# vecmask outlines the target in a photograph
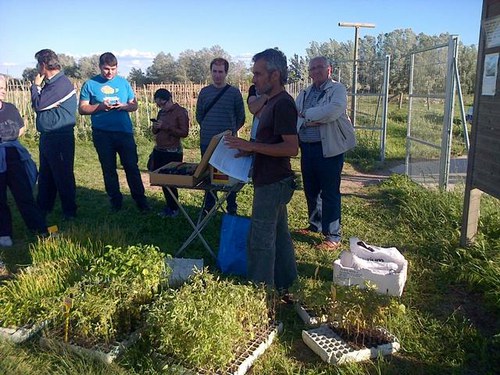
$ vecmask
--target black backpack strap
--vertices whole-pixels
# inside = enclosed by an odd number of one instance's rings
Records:
[[[208,106],[204,114],[203,114],[201,122],[202,121],[203,121],[205,117],[211,109],[222,96],[227,90],[230,86],[231,85],[227,84],[226,85],[211,102]]]

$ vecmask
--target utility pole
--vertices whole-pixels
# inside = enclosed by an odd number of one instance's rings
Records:
[[[353,76],[352,79],[352,90],[351,113],[351,119],[354,127],[356,123],[356,97],[358,61],[357,62],[358,56],[358,29],[362,27],[367,28],[374,28],[376,24],[364,23],[339,22],[337,26],[344,27],[355,27],[354,48]]]

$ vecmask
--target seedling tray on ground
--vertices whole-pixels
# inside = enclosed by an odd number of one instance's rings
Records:
[[[317,354],[324,361],[331,364],[342,364],[348,362],[357,362],[364,361],[369,359],[392,354],[398,351],[401,346],[395,336],[389,333],[382,328],[379,329],[391,338],[391,342],[373,347],[369,348],[365,348],[357,350],[350,345],[327,325],[324,324],[319,327],[312,329],[302,331],[302,337],[307,346]]]
[[[3,340],[11,342],[15,344],[19,344],[25,342],[33,337],[37,334],[46,326],[47,322],[46,321],[39,324],[33,324],[35,325],[13,328],[6,328],[0,327],[0,340]]]
[[[294,305],[296,311],[301,319],[306,325],[311,326],[317,326],[327,321],[328,317],[325,315],[316,314],[313,310],[304,305],[297,301]]]
[[[179,374],[188,375],[193,375],[197,374],[204,375],[212,374],[223,375],[244,375],[252,366],[259,356],[263,354],[267,348],[271,345],[277,334],[281,333],[283,329],[283,323],[276,323],[270,325],[267,329],[263,329],[262,331],[257,333],[256,338],[249,343],[241,352],[237,353],[236,359],[225,369],[214,372],[201,369],[189,369],[171,360],[168,360],[169,364],[163,368],[175,369]]]
[[[131,346],[140,338],[141,334],[141,330],[136,330],[126,339],[122,341],[116,343],[112,345],[106,350],[97,346],[91,349],[76,345],[72,344],[61,343],[58,339],[57,342],[58,344],[63,346],[76,353],[83,354],[96,358],[107,364],[114,362],[125,350]],[[41,345],[49,345],[55,341],[55,339],[42,337],[40,340]]]

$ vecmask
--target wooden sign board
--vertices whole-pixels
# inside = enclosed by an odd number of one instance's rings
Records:
[[[462,247],[473,241],[476,234],[479,217],[479,205],[482,191],[499,199],[500,195],[500,74],[499,70],[500,52],[500,0],[483,0],[483,5],[477,65],[473,119],[471,137],[471,146],[469,152],[461,240]]]

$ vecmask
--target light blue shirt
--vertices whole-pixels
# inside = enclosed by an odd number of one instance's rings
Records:
[[[107,80],[100,75],[98,75],[85,82],[81,89],[80,96],[80,101],[87,101],[92,105],[102,103],[107,100],[112,104],[118,102],[123,103],[127,103],[136,97],[129,82],[124,77],[116,76],[112,80]],[[106,131],[111,131],[133,133],[132,121],[127,111],[117,110],[112,110],[108,111],[99,111],[91,115],[92,128]]]

